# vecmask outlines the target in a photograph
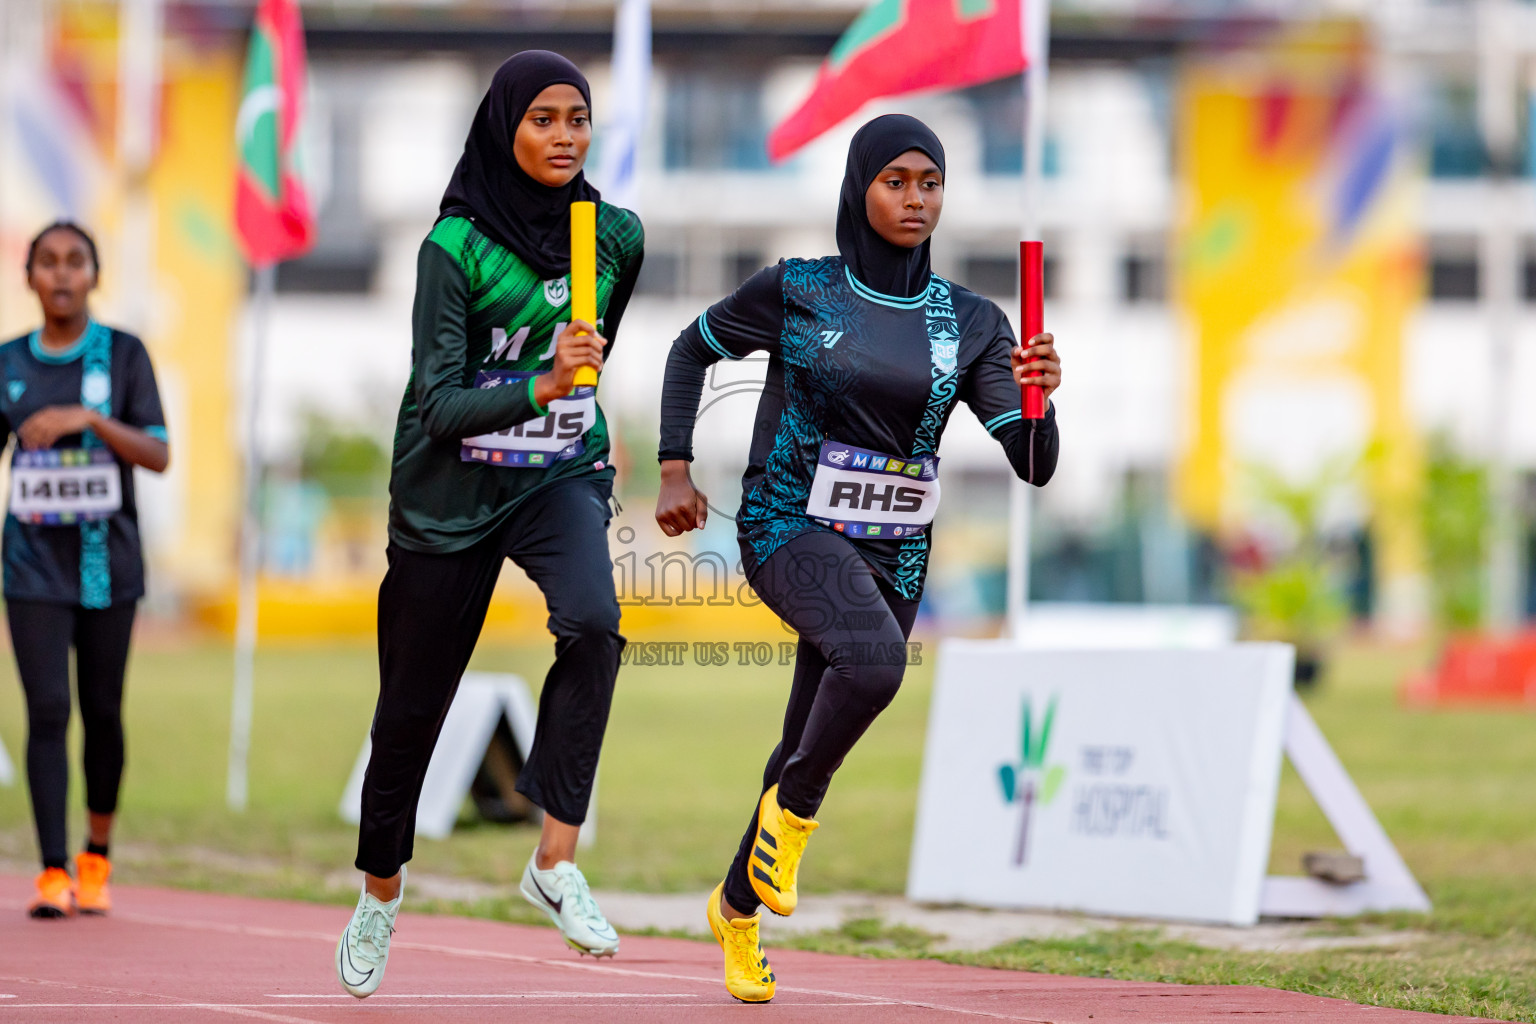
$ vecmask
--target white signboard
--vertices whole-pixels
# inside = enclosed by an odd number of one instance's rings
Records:
[[[1118,915],[1248,924],[1257,920],[1268,858],[1293,667],[1293,650],[1286,644],[1241,644],[1212,650],[1025,650],[1005,642],[950,640],[941,649],[929,725],[907,895],[913,900],[1085,911]]]
[[[1204,649],[1229,646],[1237,640],[1239,623],[1235,609],[1224,605],[1175,605],[1032,601],[1011,643],[1020,646],[1043,649],[1157,648]]]

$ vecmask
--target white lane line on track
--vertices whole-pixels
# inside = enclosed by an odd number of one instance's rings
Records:
[[[304,1024],[314,1024],[307,1019],[282,1017],[277,1015],[251,1013],[272,1005],[257,1003],[58,1003],[25,1003],[0,1007],[0,1012],[6,1009],[83,1009],[106,1010],[130,1009],[185,1010],[210,1010],[266,1017],[273,1020],[284,1021],[300,1020]],[[478,1011],[493,1008],[526,1008],[526,1004],[511,1002],[502,1004],[492,1003],[465,1005],[461,1009]],[[850,1008],[850,1003],[839,1002],[799,1002],[788,1004],[795,1007]],[[698,1004],[691,1002],[647,1004],[647,1008],[698,1008]],[[862,1004],[853,1004],[852,1008],[904,1005],[910,1005],[895,1001],[880,1001]],[[334,1009],[335,1003],[298,1003],[294,1008]],[[412,1010],[420,1007],[400,1006],[393,1009]],[[368,997],[366,1001],[371,1005],[375,997]],[[451,1008],[441,1007],[445,1011]]]
[[[540,992],[518,992],[473,994],[454,993],[450,994],[437,993],[403,994],[377,992],[367,998],[371,1000],[386,999],[552,999],[658,999],[662,998],[681,999],[701,999],[700,993],[576,993],[565,991],[545,991]],[[277,994],[269,993],[264,996],[270,999],[295,999],[346,1000],[356,998],[348,994]]]
[[[395,942],[394,946],[472,959],[486,959],[539,964],[613,974],[694,982],[716,988],[722,984],[717,976],[704,977],[657,971],[645,971],[578,961],[554,960],[493,951],[473,950],[427,943]],[[878,1003],[885,1005],[900,1005],[964,1015],[1012,1021],[1022,1024],[1054,1024],[1048,1020],[992,1011],[949,1006],[930,1002],[897,998],[886,999],[865,994],[787,986],[779,984],[777,991],[849,1000],[843,1004]]]
[[[718,988],[722,985],[717,974],[706,977],[658,971],[647,971],[493,951],[397,940],[391,946],[469,959],[481,959],[600,972],[604,974],[681,981]],[[332,947],[336,940],[334,934],[207,921],[197,921],[118,911],[113,914],[115,919],[165,927],[257,937],[318,941]],[[778,991],[878,1005],[899,1005],[969,1016],[1018,1022],[1022,1024],[1054,1024],[1048,1020],[1002,1012],[951,1006],[925,1001],[896,998],[890,999],[858,993],[780,985]]]
[[[188,1002],[171,996],[157,996],[155,993],[116,987],[86,984],[33,977],[7,975],[0,979],[9,983],[31,984],[46,988],[65,989],[81,993],[88,992],[99,993],[111,997],[129,996],[144,999],[178,1000],[171,1002],[147,1003],[140,1004],[99,1002],[74,1004],[56,1004],[65,1007],[80,1007],[109,1008],[114,1006],[178,1008]],[[282,1024],[317,1024],[313,1019],[283,1016],[254,1009],[232,1008],[218,1011],[234,1015],[268,1020]],[[0,1011],[54,1005],[37,1003],[0,1003]]]

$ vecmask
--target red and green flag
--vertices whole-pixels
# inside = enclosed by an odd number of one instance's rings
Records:
[[[263,266],[300,256],[312,248],[315,230],[308,195],[300,174],[299,140],[306,86],[306,62],[303,30],[297,0],[260,0],[250,39],[242,99],[236,123],[238,158],[235,220],[242,248],[251,265]]]
[[[1022,20],[1022,4],[1047,0],[875,0],[848,28],[823,64],[809,97],[769,133],[769,157],[778,162],[860,109],[869,100],[935,88],[973,85],[1022,72],[1028,62]]]

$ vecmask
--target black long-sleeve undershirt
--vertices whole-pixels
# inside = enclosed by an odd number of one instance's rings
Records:
[[[700,398],[709,367],[723,358],[705,343],[699,324],[696,319],[676,339],[669,354],[662,388],[659,460],[693,461],[692,441]],[[1039,421],[1020,420],[1002,425],[992,434],[1002,447],[1012,469],[1019,479],[1036,486],[1044,486],[1053,476],[1059,457],[1059,433],[1056,427],[1054,403],[1048,403],[1046,416]],[[977,367],[962,392],[962,398],[973,388],[996,385],[994,381],[977,378],[984,369]],[[1006,350],[1013,346],[1007,344],[1001,364],[987,367],[989,378],[1001,369],[1012,387],[1011,365],[1006,362]],[[765,322],[762,326],[765,337],[775,326]]]

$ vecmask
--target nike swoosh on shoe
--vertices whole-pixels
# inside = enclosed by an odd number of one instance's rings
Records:
[[[347,985],[360,986],[367,982],[377,968],[371,969],[365,973],[359,972],[351,960],[348,945],[344,940],[342,944],[343,968],[343,975],[348,971],[361,975],[355,980],[347,980]]]
[[[559,900],[555,900],[549,897],[538,881],[536,875],[530,872],[529,877],[534,883],[536,889],[541,897],[558,913],[562,910],[563,898]]]

